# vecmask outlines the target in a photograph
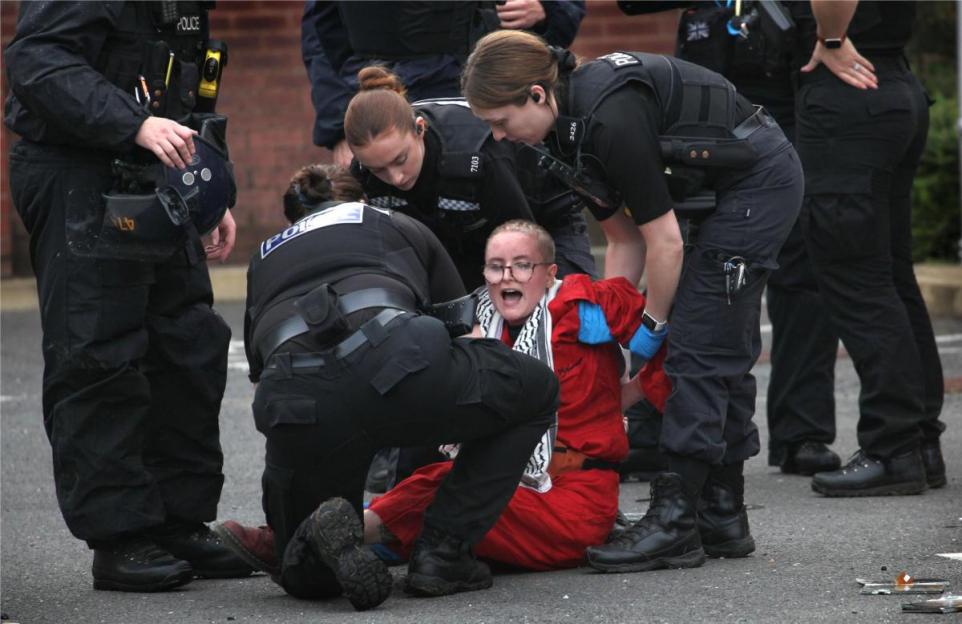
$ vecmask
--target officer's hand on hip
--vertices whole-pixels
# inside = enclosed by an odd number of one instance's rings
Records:
[[[603,311],[600,305],[584,301],[578,301],[579,327],[578,338],[581,343],[594,345],[607,343],[613,341],[613,339]]]
[[[656,332],[644,325],[640,325],[637,331],[628,344],[630,351],[646,361],[651,359],[658,351],[668,334],[668,325]]]
[[[234,246],[236,238],[236,224],[229,208],[225,213],[219,225],[209,234],[203,237],[204,247],[208,262],[218,260],[222,263],[226,261]]]
[[[195,151],[192,136],[197,132],[170,119],[151,116],[144,121],[137,133],[135,140],[136,144],[152,152],[166,166],[185,170]]]
[[[540,0],[507,0],[502,4],[497,4],[496,9],[502,28],[509,29],[524,29],[532,27],[546,19],[546,14]]]
[[[817,42],[809,61],[800,71],[806,73],[813,71],[820,63],[825,65],[839,79],[854,87],[861,89],[878,89],[878,82],[872,63],[860,54],[849,39],[845,38],[840,47],[833,49],[826,48],[822,42]]]

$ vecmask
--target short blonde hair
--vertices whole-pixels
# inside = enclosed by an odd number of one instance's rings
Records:
[[[487,240],[489,242],[496,236],[502,233],[511,232],[516,232],[526,234],[534,237],[542,256],[541,262],[555,263],[555,244],[549,232],[541,226],[531,221],[519,219],[515,219],[506,222],[496,227],[489,236]]]

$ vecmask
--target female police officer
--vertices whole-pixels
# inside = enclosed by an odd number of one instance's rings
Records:
[[[393,581],[383,564],[370,551],[360,550],[363,479],[376,449],[405,444],[463,442],[461,453],[426,514],[423,530],[410,561],[407,589],[416,594],[439,595],[491,586],[490,570],[470,555],[470,548],[490,529],[513,494],[531,452],[553,420],[558,404],[558,382],[551,370],[533,358],[513,352],[497,340],[452,339],[440,321],[418,313],[430,303],[463,295],[463,287],[448,255],[426,227],[405,215],[343,200],[360,196],[360,188],[347,171],[312,165],[296,176],[285,198],[285,212],[297,219],[299,209],[307,213],[285,230],[263,242],[249,265],[245,341],[252,381],[259,382],[253,404],[256,426],[266,437],[263,503],[281,567],[277,580],[288,593],[301,598],[326,598],[344,593],[358,610],[374,607],[387,598]]]
[[[358,72],[360,91],[352,100],[344,118],[346,140],[355,157],[355,170],[372,205],[396,209],[425,223],[439,238],[452,257],[468,290],[482,285],[481,272],[486,238],[498,224],[517,218],[534,220],[550,231],[558,248],[559,276],[575,273],[595,273],[584,217],[580,214],[583,202],[539,171],[532,157],[535,153],[492,141],[489,127],[472,115],[463,99],[427,100],[410,105],[404,96],[404,88],[398,77],[382,67],[372,66]]]
[[[657,476],[652,485],[652,503],[645,517],[611,544],[587,550],[590,565],[602,570],[633,571],[702,564],[705,555],[744,556],[755,550],[743,505],[743,461],[759,452],[758,433],[752,422],[756,387],[750,371],[760,351],[759,320],[761,294],[769,271],[776,267],[775,258],[799,211],[803,182],[797,156],[779,128],[762,109],[754,109],[724,78],[706,69],[669,57],[630,52],[615,52],[578,67],[572,54],[548,47],[541,39],[524,33],[500,32],[483,37],[465,66],[461,87],[473,111],[491,125],[494,137],[533,144],[548,143],[542,162],[592,202],[592,209],[609,238],[607,275],[620,273],[637,280],[647,266],[648,301],[642,326],[630,345],[641,357],[651,357],[664,339],[670,309],[673,333],[665,368],[675,388],[667,403],[660,445],[669,455],[669,473]],[[672,199],[687,196],[700,186],[715,189],[717,207],[699,218],[682,272],[682,244]],[[637,229],[621,210],[623,202]]]

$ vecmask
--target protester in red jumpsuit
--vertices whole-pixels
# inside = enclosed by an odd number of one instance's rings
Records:
[[[485,257],[486,294],[482,297],[475,334],[498,338],[515,348],[552,364],[562,388],[556,432],[550,432],[536,450],[521,485],[495,525],[474,549],[479,557],[527,569],[546,570],[578,566],[583,560],[585,547],[602,543],[613,527],[618,508],[619,477],[616,467],[629,451],[622,415],[621,369],[625,363],[619,349],[610,344],[593,346],[579,342],[579,301],[600,305],[614,340],[626,345],[639,327],[646,300],[624,277],[594,282],[587,275],[570,275],[561,282],[556,281],[553,244],[546,230],[528,221],[511,221],[497,228],[488,240]],[[385,541],[405,559],[419,533],[424,511],[453,463],[443,462],[424,466],[385,495],[374,500],[365,514],[365,542]],[[637,383],[648,400],[661,409],[671,387],[661,368],[664,348],[631,383]],[[550,349],[533,347],[550,331]],[[547,463],[543,450],[554,448]],[[539,461],[548,469],[538,472]]]
[[[662,410],[671,386],[662,369],[664,346],[631,382],[622,386],[623,354],[614,344],[584,344],[579,338],[585,330],[585,306],[591,307],[604,317],[594,319],[596,327],[603,320],[614,341],[626,345],[639,328],[646,299],[623,277],[593,282],[588,275],[569,275],[562,282],[555,279],[554,244],[547,231],[530,221],[513,220],[496,227],[488,241],[485,256],[486,291],[482,292],[475,337],[494,337],[551,365],[560,380],[561,393],[556,427],[549,430],[533,454],[519,487],[495,525],[475,547],[477,557],[535,571],[578,566],[583,561],[585,547],[605,542],[617,516],[619,480],[617,465],[629,451],[621,407],[645,398]],[[365,543],[384,545],[406,560],[421,529],[423,515],[453,463],[448,461],[427,465],[372,502],[364,517]],[[229,546],[256,568],[273,574],[277,572],[271,528],[246,527],[230,520],[215,528]]]

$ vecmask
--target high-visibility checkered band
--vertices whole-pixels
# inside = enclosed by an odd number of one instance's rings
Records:
[[[397,209],[408,205],[408,202],[404,199],[392,196],[383,196],[381,197],[373,197],[368,199],[367,203],[374,207],[386,209]]]
[[[439,209],[444,210],[459,212],[479,211],[481,207],[479,203],[449,198],[441,197],[438,202]]]

